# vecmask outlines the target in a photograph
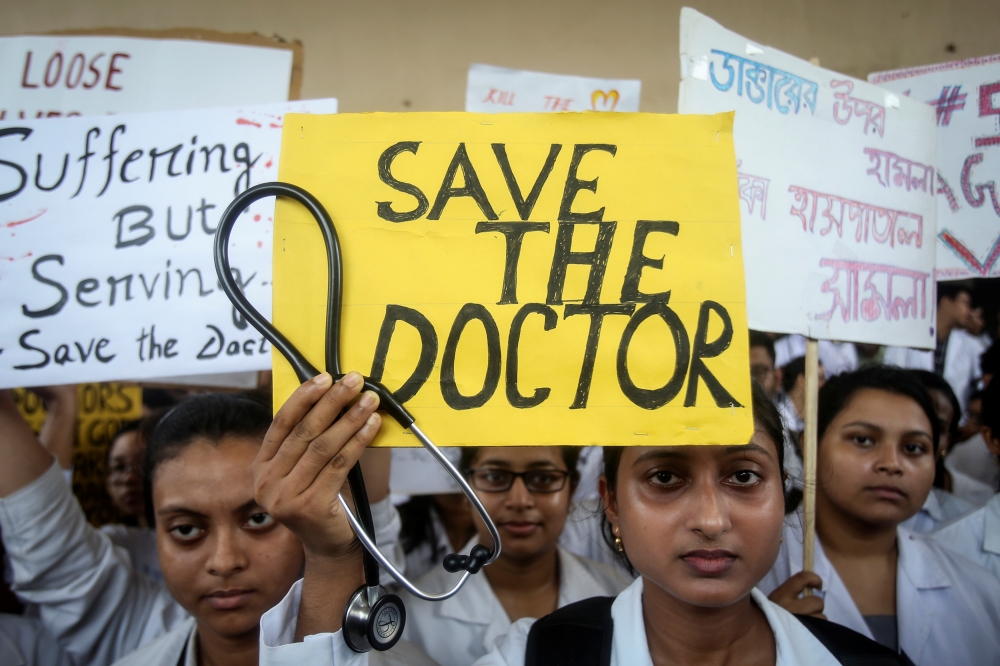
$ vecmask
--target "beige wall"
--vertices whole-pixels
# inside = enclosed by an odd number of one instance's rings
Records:
[[[7,0],[0,9],[0,35],[104,27],[147,28],[195,27],[237,32],[255,32],[303,41],[305,48],[304,98],[336,96],[343,111],[462,110],[468,64],[475,62],[558,73],[642,79],[642,111],[675,112],[679,79],[678,28],[681,1],[664,0],[368,0]],[[688,3],[736,32],[804,58],[818,57],[824,66],[862,78],[870,71],[911,66],[1000,52],[1000,4],[995,0],[707,0]]]

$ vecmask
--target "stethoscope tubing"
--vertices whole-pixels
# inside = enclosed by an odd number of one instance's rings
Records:
[[[260,184],[245,190],[232,201],[223,214],[216,234],[214,252],[216,270],[223,290],[231,302],[250,324],[274,346],[291,365],[301,384],[320,373],[283,334],[256,310],[235,283],[229,262],[229,238],[239,216],[255,201],[271,196],[285,196],[299,202],[311,213],[321,229],[327,251],[329,284],[327,307],[326,365],[335,380],[341,378],[339,351],[340,306],[342,301],[343,270],[340,244],[331,218],[320,202],[303,188],[287,183],[274,182]],[[419,589],[401,573],[381,551],[371,535],[375,533],[359,464],[354,466],[348,476],[358,516],[338,491],[338,498],[352,527],[368,554],[391,574],[399,584],[416,597],[430,601],[440,601],[455,595],[472,573],[466,571],[452,588],[442,594],[429,594]],[[408,429],[457,482],[486,526],[494,545],[489,557],[483,564],[493,563],[501,552],[501,540],[496,526],[476,494],[462,474],[415,423],[415,419],[383,384],[364,378],[364,389],[375,392],[380,397],[380,405],[403,429]],[[365,570],[367,581],[378,581],[377,567],[372,572],[372,564],[366,557]]]

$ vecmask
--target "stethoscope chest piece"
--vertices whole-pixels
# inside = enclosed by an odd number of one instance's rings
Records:
[[[389,593],[382,587],[374,588],[364,584],[352,596],[344,612],[343,625],[343,635],[349,648],[355,652],[384,651],[393,647],[401,637],[406,617],[405,609],[401,600],[398,596]]]

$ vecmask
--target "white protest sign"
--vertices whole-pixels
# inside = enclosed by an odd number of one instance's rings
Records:
[[[270,346],[236,314],[218,284],[213,259],[214,232],[222,212],[236,194],[254,184],[276,179],[284,113],[334,113],[336,99],[234,108],[0,123],[0,384],[0,388],[256,370],[270,368]],[[256,203],[246,211],[233,236],[231,265],[246,294],[266,317],[270,312],[273,198]]]
[[[712,113],[736,109],[735,132],[749,324],[753,329],[806,335],[814,338],[932,348],[935,340],[934,244],[936,204],[934,193],[935,146],[933,108],[750,41],[686,7],[681,12],[681,82],[679,104],[680,113]]]
[[[188,40],[169,40],[103,36],[21,36],[0,38],[0,121],[7,121],[53,117],[219,107],[280,102],[288,99],[293,56],[290,50]]]
[[[461,488],[441,464],[424,448],[394,448],[392,452],[392,459],[390,471],[390,488],[392,493],[398,495],[415,495],[453,493],[462,492]],[[454,465],[458,465],[461,455],[461,449],[456,447],[448,447],[440,449]]]
[[[1000,203],[995,182],[1000,179],[1000,54],[909,69],[870,74],[869,81],[915,100],[927,103],[934,107],[937,126],[937,190],[938,198],[937,253],[937,279],[944,280],[1000,276]]]
[[[469,68],[466,99],[466,111],[490,113],[512,112],[605,111],[639,112],[641,82],[637,80],[619,79],[601,79],[534,72],[502,68],[474,63]]]

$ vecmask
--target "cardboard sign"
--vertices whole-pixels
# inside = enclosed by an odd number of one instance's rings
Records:
[[[911,100],[752,42],[687,7],[681,13],[681,51],[682,73],[679,103],[681,113],[703,113],[736,110],[735,134],[750,326],[755,329],[805,335],[813,338],[933,348],[935,342],[934,247],[936,204],[934,193],[935,140],[932,110]]]
[[[543,73],[502,68],[473,63],[469,68],[465,111],[488,113],[521,112],[602,111],[639,112],[641,82],[637,80],[617,79],[601,79]]]
[[[73,454],[73,489],[89,520],[96,525],[102,525],[119,519],[110,503],[105,486],[108,449],[114,436],[123,423],[140,418],[142,410],[142,389],[137,386],[130,386],[115,382],[99,384],[81,384],[77,386],[78,400],[77,431]],[[20,411],[33,430],[38,434],[47,416],[41,399],[33,392],[22,389],[14,389],[13,394]]]
[[[0,38],[0,121],[8,121],[71,116],[219,107],[282,102],[288,100],[293,58],[292,51],[282,48],[270,48],[175,39],[145,39],[109,36],[23,36]]]
[[[234,312],[217,283],[212,251],[218,217],[236,194],[254,184],[275,179],[283,114],[288,111],[336,111],[335,99],[240,108],[0,123],[0,313],[0,388],[267,369],[270,361],[268,344]],[[268,199],[250,208],[234,234],[233,265],[246,292],[264,313],[269,310],[273,202]]]
[[[870,74],[869,81],[914,100],[925,102],[933,107],[937,128],[937,161],[936,182],[938,219],[937,238],[937,280],[1000,277],[1000,200],[995,183],[1000,179],[1000,55],[989,56],[908,69]]]
[[[743,279],[730,114],[688,117],[644,114],[512,114],[412,113],[287,117],[279,177],[317,195],[337,224],[345,268],[341,348],[344,370],[355,369],[384,382],[412,410],[422,428],[440,445],[716,444],[748,441],[752,433]],[[318,225],[301,205],[280,199],[276,208],[273,322],[316,365],[323,367],[327,258]],[[286,362],[275,354],[275,405],[279,407],[298,383]],[[388,446],[417,445],[415,439],[388,422],[378,440]]]

